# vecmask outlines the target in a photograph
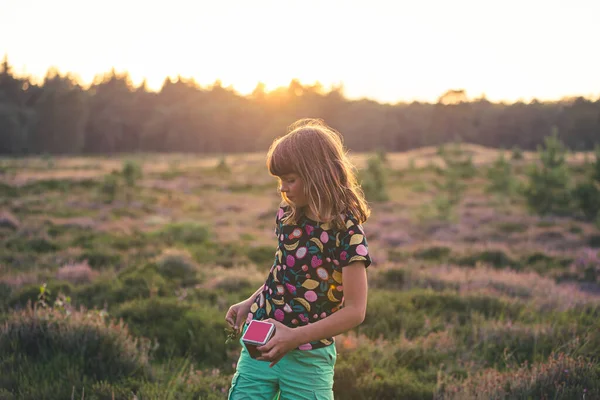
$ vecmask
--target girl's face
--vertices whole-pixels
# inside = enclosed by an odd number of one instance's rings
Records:
[[[303,207],[308,204],[308,200],[305,194],[304,189],[304,183],[298,174],[290,173],[280,177],[280,191],[286,195],[283,197],[296,205],[296,207]]]

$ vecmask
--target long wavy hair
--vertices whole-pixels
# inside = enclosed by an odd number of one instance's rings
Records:
[[[288,127],[288,133],[274,140],[268,151],[266,163],[269,173],[280,181],[283,175],[295,173],[303,180],[305,193],[308,200],[308,207],[313,215],[316,215],[319,221],[329,223],[336,229],[345,230],[344,215],[350,212],[362,225],[370,215],[370,209],[356,177],[356,168],[350,161],[344,146],[341,134],[327,125],[320,119],[305,118],[297,121]],[[282,193],[282,199],[289,205],[291,211],[285,215],[282,222],[296,224],[301,216],[305,214],[305,210],[299,209]]]

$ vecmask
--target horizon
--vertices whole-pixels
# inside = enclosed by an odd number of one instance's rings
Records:
[[[62,74],[71,74],[84,86],[113,69],[120,74],[127,72],[134,86],[139,86],[145,78],[149,90],[159,91],[166,78],[192,79],[204,88],[218,81],[244,97],[262,81],[268,91],[287,86],[295,78],[304,85],[322,84],[325,90],[342,85],[345,98],[353,100],[366,98],[381,103],[435,102],[446,90],[464,90],[471,101],[481,97],[496,103],[530,102],[535,99],[544,102],[576,97],[600,98],[600,56],[594,51],[594,15],[600,15],[600,3],[578,0],[568,3],[534,0],[522,5],[515,0],[486,2],[485,6],[474,0],[459,0],[450,5],[436,0],[423,1],[418,4],[389,4],[384,1],[341,3],[255,1],[251,4],[230,0],[215,4],[204,2],[187,4],[182,0],[173,0],[168,8],[132,1],[126,3],[107,0],[94,9],[94,17],[89,19],[89,10],[73,0],[63,0],[50,4],[37,0],[26,2],[7,0],[8,8],[3,13],[8,23],[0,25],[0,37],[4,38],[0,53],[6,54],[15,74],[41,80],[52,67]],[[23,14],[36,29],[23,29]]]

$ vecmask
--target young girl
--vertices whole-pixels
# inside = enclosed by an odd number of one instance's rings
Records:
[[[252,319],[267,320],[275,325],[276,333],[266,345],[258,348],[262,356],[252,359],[243,344],[241,353],[229,393],[229,400],[288,399],[333,399],[333,382],[336,351],[333,337],[359,325],[364,320],[367,301],[367,278],[366,269],[371,263],[365,234],[362,225],[369,218],[370,211],[345,151],[339,134],[320,120],[304,119],[292,125],[286,135],[275,140],[268,152],[267,165],[270,174],[278,178],[283,202],[277,212],[275,233],[279,242],[274,261],[265,283],[248,299],[230,307],[225,320],[237,331],[244,322],[243,332]]]

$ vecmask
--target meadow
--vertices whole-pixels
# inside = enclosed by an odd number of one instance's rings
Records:
[[[264,153],[209,156],[186,154],[133,154],[105,157],[43,157],[0,158],[0,399],[225,399],[241,344],[226,341],[224,316],[229,306],[249,296],[263,282],[272,263],[276,244],[273,229],[279,198],[275,179],[267,174]],[[531,165],[539,163],[540,153],[499,150],[464,144],[455,158],[444,157],[439,148],[423,148],[405,153],[352,154],[373,212],[365,227],[373,263],[368,269],[369,287],[367,318],[359,328],[335,338],[338,352],[334,390],[336,399],[600,399],[600,224],[572,206],[552,203],[550,212],[534,212],[547,200],[528,189]],[[593,173],[595,154],[570,153],[565,162],[571,186]],[[555,186],[552,199],[561,197]]]

